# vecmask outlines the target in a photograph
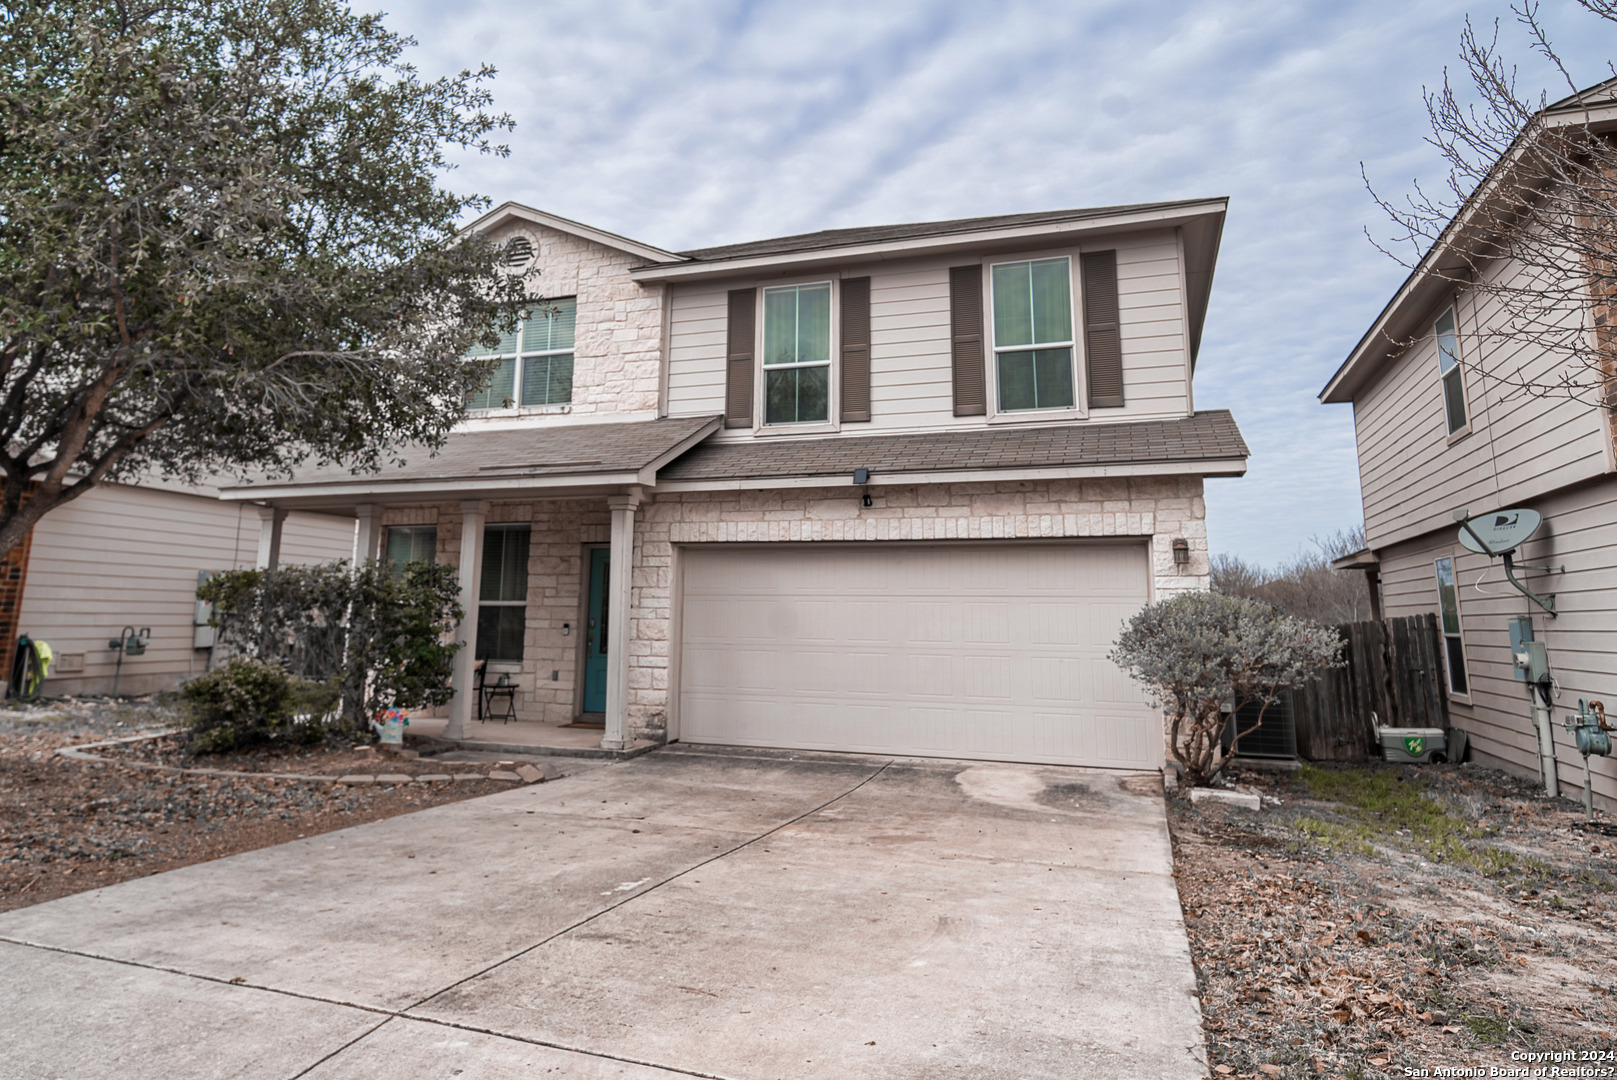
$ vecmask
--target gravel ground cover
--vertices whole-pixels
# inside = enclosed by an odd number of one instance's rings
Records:
[[[1171,796],[1169,803],[1177,876],[1202,998],[1210,1062],[1217,1077],[1253,1078],[1508,1075],[1617,1076],[1617,836],[1584,827],[1581,805],[1544,798],[1531,783],[1475,766],[1374,766],[1345,768],[1310,766],[1296,773],[1246,771],[1231,780],[1265,796],[1261,812]],[[1559,1066],[1595,1071],[1551,1073],[1488,1071]],[[1529,1057],[1547,1053],[1571,1053],[1567,1060]]]
[[[0,709],[0,910],[7,910],[169,869],[512,787],[507,781],[457,778],[455,783],[378,784],[356,787],[328,783],[188,775],[75,761],[56,755],[57,748],[174,727],[173,707],[158,698],[139,699],[63,699]],[[173,764],[249,771],[336,775],[352,772],[403,774],[466,772],[475,767],[405,759],[344,747],[326,749],[302,748],[188,758],[172,742],[132,744],[131,756],[166,759]]]

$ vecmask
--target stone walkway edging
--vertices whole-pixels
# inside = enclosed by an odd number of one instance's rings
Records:
[[[96,749],[158,739],[179,733],[182,729],[169,730],[59,748],[55,754],[69,759],[99,764],[110,764],[137,769],[187,775],[345,784],[352,785],[422,783],[486,780],[521,784],[539,782],[547,778],[541,771],[528,765],[515,770],[492,770],[486,774],[477,772],[425,774],[413,777],[402,773],[348,774],[337,776],[271,772],[255,772],[197,767],[187,767],[104,756],[87,752]]]
[[[560,747],[468,739],[462,740],[450,740],[432,736],[412,736],[412,742],[421,745],[428,754],[460,750],[490,753],[508,753],[516,755],[602,759],[617,761],[629,760],[666,745],[662,742],[642,739],[635,740],[633,745],[623,750],[608,750],[597,747]]]

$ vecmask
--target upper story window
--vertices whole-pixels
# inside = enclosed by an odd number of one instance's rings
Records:
[[[763,317],[764,423],[770,425],[828,422],[829,416],[831,361],[831,284],[824,282],[763,289]]]
[[[474,348],[469,355],[474,358],[497,357],[498,361],[491,381],[484,389],[469,395],[467,410],[480,410],[566,404],[572,401],[576,312],[576,297],[546,301],[546,306],[529,313],[513,332],[504,335],[495,349]]]
[[[1075,406],[1073,317],[1070,263],[1066,256],[994,265],[991,272],[993,346],[999,412],[1041,409],[1069,409]]]
[[[1450,693],[1463,696],[1469,694],[1467,666],[1462,637],[1457,586],[1453,558],[1442,557],[1435,560],[1436,576],[1439,600],[1441,629],[1444,640]]]
[[[1447,431],[1451,435],[1463,430],[1468,424],[1467,405],[1463,378],[1464,370],[1460,360],[1455,312],[1451,306],[1443,312],[1434,325],[1434,336],[1437,346]]]

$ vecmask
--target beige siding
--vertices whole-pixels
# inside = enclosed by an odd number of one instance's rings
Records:
[[[1555,361],[1510,342],[1485,340],[1487,329],[1501,319],[1492,301],[1477,302],[1476,293],[1466,293],[1456,305],[1467,372],[1470,433],[1450,442],[1446,430],[1436,346],[1428,333],[1355,400],[1355,414],[1366,527],[1370,545],[1377,548],[1422,535],[1449,523],[1452,510],[1467,507],[1480,511],[1520,503],[1604,473],[1609,469],[1603,419],[1595,408],[1565,399],[1511,394],[1470,367],[1478,366],[1491,373],[1543,378],[1555,369]]]
[[[56,654],[83,654],[84,672],[50,678],[44,691],[50,694],[110,692],[116,653],[106,647],[125,625],[152,628],[151,643],[145,655],[125,661],[120,679],[121,693],[140,693],[169,688],[207,665],[208,652],[193,650],[194,597],[198,571],[254,566],[261,524],[256,506],[221,503],[214,498],[147,488],[108,485],[51,512],[36,526],[19,625],[23,632],[48,642]],[[282,562],[288,564],[319,562],[352,556],[354,519],[293,512],[283,525]]]
[[[725,410],[725,363],[728,284],[674,286],[670,291],[670,332],[667,412],[675,417],[722,414]]]
[[[1581,697],[1603,700],[1617,712],[1617,672],[1611,664],[1612,641],[1617,640],[1617,548],[1610,544],[1611,523],[1617,516],[1617,480],[1605,480],[1531,503],[1546,517],[1544,527],[1519,553],[1520,564],[1566,566],[1566,574],[1517,573],[1534,592],[1555,594],[1559,614],[1552,619],[1505,582],[1501,563],[1466,551],[1454,541],[1453,527],[1381,552],[1386,615],[1399,616],[1438,610],[1433,559],[1447,554],[1456,558],[1463,635],[1472,687],[1469,702],[1457,699],[1450,705],[1454,724],[1471,734],[1477,760],[1527,776],[1537,776],[1536,745],[1526,684],[1514,678],[1509,653],[1508,617],[1531,613],[1537,639],[1546,643],[1559,694],[1553,712],[1562,787],[1582,787],[1582,760],[1561,724]],[[1617,807],[1617,761],[1595,758],[1595,789],[1607,807]]]
[[[985,418],[953,416],[949,329],[948,267],[970,260],[956,256],[842,268],[841,276],[871,276],[871,422],[846,425],[841,434],[855,436],[879,431],[981,426]],[[1181,416],[1189,411],[1188,369],[1177,241],[1172,231],[1158,231],[1094,245],[1117,248],[1126,408],[1097,410],[1092,419],[1097,422]],[[676,417],[724,412],[727,290],[753,281],[683,286],[671,290],[668,412]],[[723,432],[718,438],[751,438],[750,431]],[[1065,248],[1044,254],[1077,253]]]

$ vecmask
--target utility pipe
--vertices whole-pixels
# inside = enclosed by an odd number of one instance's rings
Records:
[[[1538,736],[1538,748],[1542,778],[1546,793],[1551,798],[1559,798],[1559,786],[1553,736],[1549,689],[1547,682],[1533,683],[1534,718]]]

